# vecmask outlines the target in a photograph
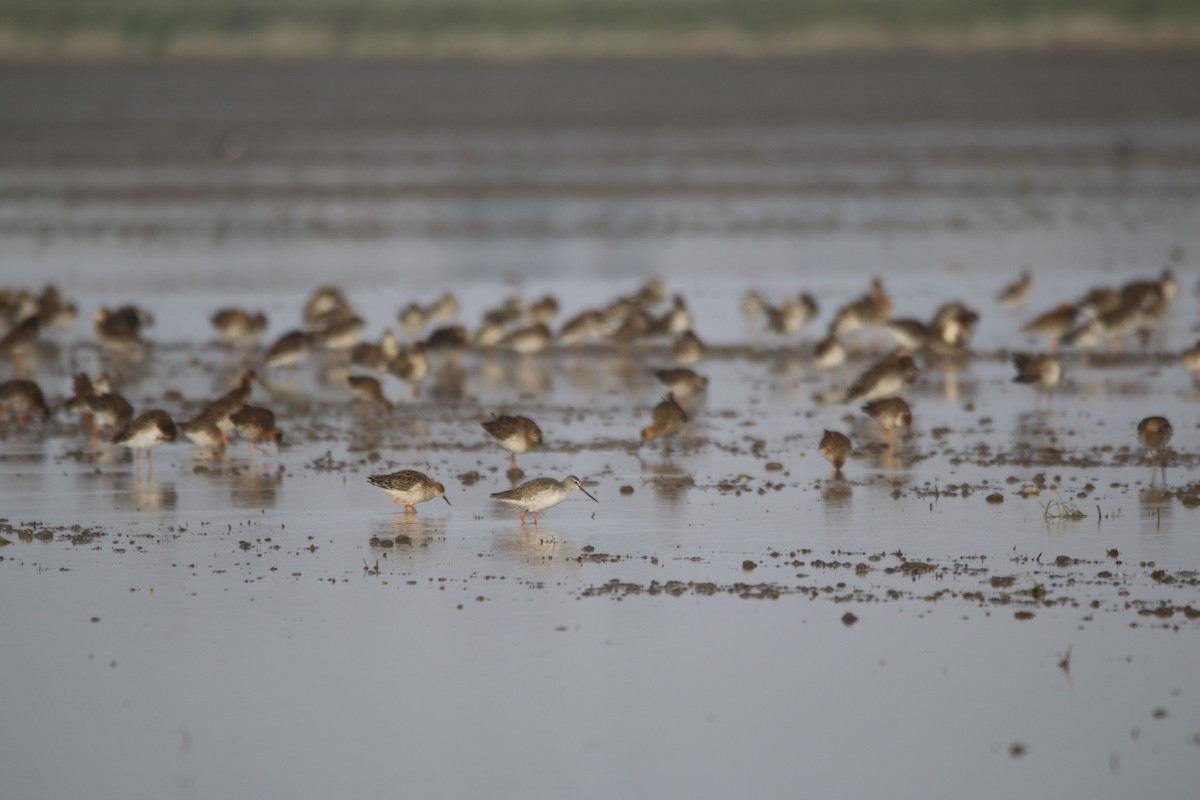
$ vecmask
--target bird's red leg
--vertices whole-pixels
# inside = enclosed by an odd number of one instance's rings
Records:
[[[525,523],[525,517],[527,513],[528,509],[525,509],[520,516],[520,521],[523,526]],[[535,516],[536,518],[536,513]]]

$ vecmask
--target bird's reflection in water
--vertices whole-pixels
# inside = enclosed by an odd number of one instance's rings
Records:
[[[446,525],[446,517],[412,512],[397,512],[371,523],[370,531],[372,544],[387,539],[399,546],[411,546],[427,547],[432,541],[441,541],[444,536]]]
[[[1013,432],[1013,440],[1015,444],[1028,446],[1043,445],[1057,441],[1059,431],[1053,412],[1031,411],[1024,411],[1017,414]]]
[[[173,510],[177,505],[177,494],[174,484],[147,477],[138,478],[129,474],[119,474],[114,476],[113,485],[116,510],[154,511]]]
[[[692,476],[681,469],[677,469],[668,472],[664,471],[652,478],[648,482],[658,500],[674,505],[683,501],[690,490],[695,488],[695,482]]]
[[[540,395],[548,393],[552,388],[553,384],[549,373],[535,363],[522,360],[514,369],[512,382],[519,391],[525,394]]]
[[[1157,532],[1165,528],[1169,530],[1171,526],[1174,493],[1169,490],[1159,487],[1153,486],[1139,490],[1139,509],[1142,520],[1142,531],[1147,532]]]
[[[906,457],[908,448],[900,446],[892,442],[879,451],[876,461],[879,468],[891,471],[908,471],[911,458]]]
[[[550,569],[558,569],[562,566],[557,559],[549,559],[548,556],[561,556],[565,551],[566,539],[570,536],[566,530],[558,527],[538,526],[528,523],[499,531],[493,538],[492,551],[502,557],[511,557],[526,563],[543,564]],[[576,557],[577,549],[572,548],[570,557]]]
[[[468,372],[456,359],[445,363],[434,373],[430,386],[429,395],[432,400],[439,402],[461,402],[465,396],[468,379]]]
[[[822,501],[827,513],[833,513],[842,514],[848,511],[852,498],[852,484],[845,479],[836,478],[826,480],[821,488]]]
[[[273,508],[277,503],[278,491],[283,479],[283,473],[277,469],[267,470],[255,468],[247,468],[233,476],[230,486],[230,501],[236,508]]]

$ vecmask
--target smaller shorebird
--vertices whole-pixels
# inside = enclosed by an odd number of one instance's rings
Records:
[[[813,319],[818,315],[819,307],[814,297],[808,293],[802,293],[798,299],[786,299],[777,307],[765,306],[764,310],[766,317],[768,329],[773,333],[782,336],[787,336],[797,333]]]
[[[451,325],[435,329],[425,338],[425,345],[428,350],[456,350],[463,349],[469,346],[472,338],[466,328],[460,325]]]
[[[140,473],[140,452],[147,451],[149,470],[153,472],[153,450],[162,444],[175,441],[177,437],[177,429],[173,420],[165,411],[154,409],[145,412],[133,419],[126,428],[113,438],[113,443],[133,449],[137,471]]]
[[[251,396],[253,383],[257,382],[257,374],[252,370],[245,370],[240,377],[238,386],[230,390],[220,397],[210,403],[202,410],[200,415],[212,422],[222,431],[225,441],[228,441],[228,430],[234,425],[230,418],[248,403]]]
[[[596,502],[600,502],[584,489],[577,477],[570,475],[560,481],[546,477],[533,479],[512,489],[491,494],[491,499],[522,509],[520,520],[524,526],[526,514],[531,510],[535,514],[533,524],[537,525],[540,512],[559,504],[569,497],[572,489],[577,489]]]
[[[309,333],[299,330],[293,330],[281,335],[266,351],[263,362],[266,367],[284,367],[290,373],[296,365],[308,358],[312,348],[312,338]]]
[[[256,449],[265,454],[269,454],[269,450],[258,445],[259,442],[275,442],[278,447],[283,437],[282,431],[276,427],[274,415],[269,409],[249,405],[245,405],[229,417],[229,422],[236,427],[240,435],[247,440],[249,449],[249,459],[253,462],[253,454]]]
[[[1163,416],[1152,416],[1139,421],[1137,428],[1137,436],[1139,443],[1144,447],[1154,451],[1154,462],[1162,468],[1164,482],[1165,484],[1165,465],[1164,450],[1171,439],[1173,434],[1172,424]]]
[[[98,342],[108,350],[125,351],[139,348],[145,345],[140,335],[142,327],[154,324],[154,317],[148,312],[133,305],[126,305],[113,310],[103,307],[97,310],[93,318],[93,331]]]
[[[366,375],[352,375],[347,377],[347,383],[357,399],[360,413],[365,413],[368,407],[372,405],[378,405],[387,410],[392,409],[393,405],[384,395],[379,380],[374,377]]]
[[[815,344],[813,351],[813,362],[816,367],[825,370],[836,368],[845,362],[846,356],[846,350],[835,334],[830,334]]]
[[[1062,375],[1061,363],[1057,357],[1051,354],[1039,354],[1035,355],[1020,353],[1013,353],[1012,360],[1017,373],[1012,382],[1033,385],[1039,397],[1044,393],[1049,397],[1049,393],[1060,383]]]
[[[766,312],[767,305],[766,301],[761,293],[756,290],[749,290],[743,297],[740,305],[740,309],[743,317],[749,321],[756,319]]]
[[[10,407],[16,412],[18,424],[24,425],[26,412],[30,411],[38,415],[44,423],[48,418],[50,413],[41,388],[33,381],[25,379],[15,379],[0,383],[0,425],[8,426],[8,411]]]
[[[428,322],[428,316],[426,310],[416,302],[412,302],[402,308],[397,317],[397,320],[404,331],[414,336],[420,334]]]
[[[225,447],[225,441],[222,435],[222,431],[210,420],[201,415],[194,418],[188,422],[178,423],[177,430],[195,445],[198,451],[209,454],[222,452]]]
[[[885,330],[897,343],[901,347],[913,352],[923,349],[928,343],[931,333],[930,326],[919,320],[911,318],[896,318],[887,321],[884,326]]]
[[[664,453],[669,453],[669,440],[683,429],[689,420],[689,416],[672,394],[668,393],[665,398],[653,409],[651,425],[641,429],[641,436],[639,447],[651,439],[658,438],[664,438]]]
[[[362,342],[356,345],[351,349],[349,358],[351,365],[364,369],[383,371],[401,352],[400,345],[391,329],[386,329],[379,342]]]
[[[900,348],[883,358],[860,375],[845,393],[843,402],[852,402],[859,399],[867,401],[878,399],[896,394],[905,385],[914,382],[919,375],[920,370],[907,350]]]
[[[833,477],[842,477],[842,469],[852,449],[851,441],[843,434],[836,431],[824,430],[822,439],[819,445],[819,452],[831,463],[833,470]]]
[[[706,347],[703,341],[690,329],[677,336],[672,346],[672,352],[676,365],[687,366],[696,363],[704,356]]]
[[[36,314],[26,318],[5,334],[0,340],[0,357],[10,358],[14,363],[18,375],[25,375],[27,367],[25,357],[37,345],[41,324],[39,318]]]
[[[889,397],[869,402],[861,407],[863,411],[883,427],[885,440],[895,441],[895,429],[908,429],[912,423],[912,414],[908,403],[900,397]]]
[[[335,315],[313,331],[312,335],[315,342],[325,349],[345,353],[359,343],[365,330],[365,323],[363,319],[351,311],[346,311]]]
[[[239,307],[220,308],[210,316],[210,322],[225,346],[231,347],[240,342],[247,346],[253,345],[266,330],[268,323],[265,314],[260,311],[252,312]]]
[[[680,368],[661,370],[654,371],[654,375],[680,402],[694,398],[704,393],[707,389],[709,381],[707,377],[699,374],[688,368]]]
[[[1047,337],[1050,352],[1056,352],[1059,339],[1065,336],[1074,326],[1079,313],[1078,308],[1071,303],[1062,303],[1056,307],[1039,315],[1022,326],[1021,331],[1025,333],[1039,334]]]
[[[535,323],[533,325],[515,330],[507,335],[499,342],[499,346],[506,347],[519,354],[529,357],[544,350],[551,342],[553,337],[549,328],[544,323]]]
[[[402,352],[390,363],[389,370],[393,375],[411,384],[411,393],[413,400],[417,398],[420,384],[428,375],[430,368],[430,364],[424,343],[418,341]]]
[[[442,483],[434,481],[423,473],[413,470],[403,470],[392,473],[369,476],[367,482],[379,488],[392,497],[393,504],[403,504],[405,511],[411,510],[415,512],[415,504],[440,497],[450,506],[450,502],[445,495],[445,489]]]
[[[565,344],[577,345],[587,339],[597,336],[603,315],[598,309],[585,309],[564,323],[558,333],[558,340]]]
[[[1007,306],[1014,309],[1020,307],[1029,296],[1032,286],[1032,274],[1030,269],[1026,268],[1021,271],[1019,278],[1006,286],[998,293],[997,300]]]
[[[526,417],[504,415],[482,422],[483,429],[505,449],[509,451],[512,468],[517,466],[515,456],[541,447],[543,443],[542,432],[539,426],[532,420]]]

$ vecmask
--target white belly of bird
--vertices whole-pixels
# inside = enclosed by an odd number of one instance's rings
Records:
[[[132,449],[143,450],[150,450],[164,443],[160,432],[157,428],[153,428],[137,431],[121,444]]]
[[[523,454],[528,452],[529,448],[527,439],[518,432],[504,439],[498,440],[503,448],[517,455]]]

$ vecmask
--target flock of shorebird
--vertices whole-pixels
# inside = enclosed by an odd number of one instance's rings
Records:
[[[221,451],[234,431],[248,444],[249,459],[284,437],[271,410],[250,403],[259,370],[282,369],[289,373],[318,349],[334,351],[359,374],[348,375],[347,388],[361,404],[392,408],[378,378],[384,371],[411,385],[413,397],[430,371],[430,352],[471,348],[506,349],[530,358],[556,343],[574,347],[590,340],[627,348],[654,337],[669,340],[676,366],[654,372],[668,391],[641,432],[641,443],[662,438],[665,446],[689,424],[687,405],[706,391],[709,379],[690,368],[705,355],[705,345],[692,330],[692,314],[680,294],[670,298],[662,281],[651,279],[637,291],[598,308],[581,311],[553,332],[550,327],[560,308],[551,295],[532,302],[516,297],[487,312],[474,334],[455,322],[459,302],[448,292],[428,306],[412,303],[400,310],[396,321],[414,341],[405,347],[389,328],[378,342],[363,341],[366,325],[339,289],[325,286],[314,291],[303,308],[303,327],[283,334],[254,358],[254,364],[227,393],[207,403],[189,421],[176,423],[165,410],[153,409],[137,414],[104,375],[77,374],[62,410],[82,417],[94,443],[105,428],[112,442],[131,449],[139,474],[143,450],[152,471],[152,450],[183,435],[201,449]],[[846,341],[868,327],[888,332],[898,345],[852,381],[839,399],[856,404],[879,425],[889,446],[914,422],[911,406],[900,394],[921,374],[913,355],[924,352],[943,358],[962,357],[968,350],[980,313],[962,302],[947,302],[927,320],[893,317],[893,300],[877,277],[863,295],[840,307],[810,354],[814,366],[832,371],[847,360]],[[1104,342],[1119,352],[1129,336],[1144,336],[1162,321],[1180,288],[1169,269],[1157,278],[1093,289],[1077,301],[1060,304],[1021,326],[1022,333],[1047,337],[1046,352],[1014,354],[1015,379],[1048,396],[1060,383],[1064,372],[1058,342],[1081,349],[1085,365],[1090,350]],[[77,310],[51,285],[40,293],[0,288],[0,319],[7,329],[0,341],[0,359],[9,359],[17,376],[0,384],[0,423],[7,427],[10,408],[24,425],[27,412],[46,420],[52,412],[38,383],[25,376],[26,358],[45,332],[73,324]],[[773,303],[753,290],[744,296],[740,309],[749,321],[765,320],[765,329],[784,338],[797,334],[818,315],[818,301],[807,293]],[[107,352],[119,355],[144,349],[143,330],[155,320],[147,310],[129,305],[96,310],[91,322],[96,342]],[[596,501],[576,476],[537,478],[490,497],[521,510],[521,522],[567,499],[575,489]],[[227,347],[243,346],[251,353],[269,327],[265,313],[227,307],[210,315],[211,325]],[[482,422],[483,430],[508,452],[514,470],[517,456],[542,447],[542,429],[529,417],[504,415]],[[445,496],[444,485],[413,469],[367,478],[409,512],[418,503]],[[1137,425],[1137,440],[1161,462],[1173,431],[1167,419],[1153,415]],[[845,433],[826,429],[818,447],[838,478],[853,448]],[[999,302],[1018,309],[1030,295],[1033,277],[1027,270],[996,297]],[[1181,355],[1181,362],[1200,386],[1200,341]]]

